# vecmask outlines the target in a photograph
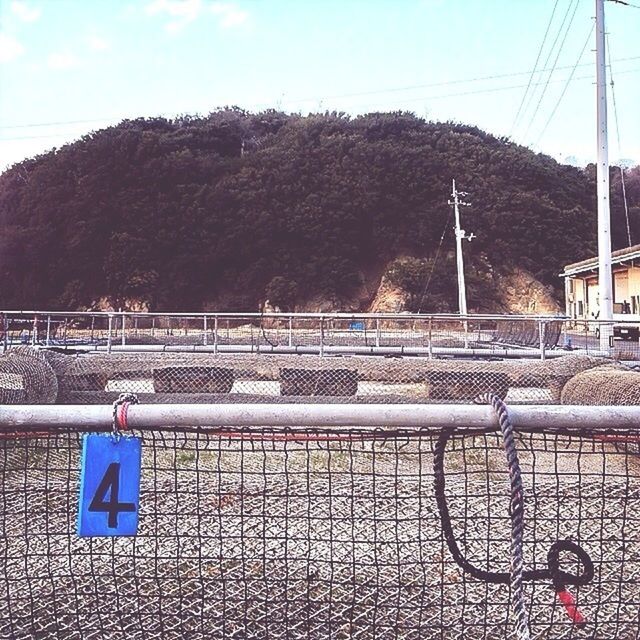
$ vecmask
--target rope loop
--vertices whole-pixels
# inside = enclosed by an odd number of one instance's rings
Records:
[[[137,396],[131,393],[121,393],[118,398],[113,404],[112,421],[112,435],[115,441],[118,441],[121,435],[121,430],[125,432],[128,428],[128,422],[127,418],[128,414],[128,409],[131,404],[138,404],[139,402]]]
[[[461,552],[454,533],[446,497],[444,460],[447,442],[456,430],[443,430],[434,447],[434,492],[446,544],[455,562],[467,573],[479,580],[493,584],[510,584],[516,621],[516,637],[520,640],[530,640],[530,634],[523,585],[524,581],[549,580],[570,619],[580,627],[587,622],[578,609],[574,596],[566,589],[567,585],[587,585],[594,578],[594,565],[586,551],[572,540],[557,540],[549,549],[546,569],[525,570],[523,553],[525,508],[522,476],[515,439],[515,430],[511,422],[508,409],[500,397],[492,393],[485,393],[473,401],[478,404],[490,404],[497,418],[502,436],[509,474],[510,488],[509,514],[511,522],[510,570],[506,572],[487,571],[474,566]],[[563,551],[572,554],[579,560],[582,569],[574,574],[560,569],[560,555]]]
[[[574,585],[578,586],[587,584],[594,578],[594,565],[591,559],[584,549],[577,544],[569,540],[558,540],[550,548],[547,556],[547,560],[552,582],[555,590],[559,592],[565,589],[567,585]],[[581,573],[570,573],[560,569],[560,552],[567,552],[572,554],[578,559],[582,569]]]

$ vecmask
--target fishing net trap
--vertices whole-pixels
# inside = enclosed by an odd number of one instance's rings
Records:
[[[0,638],[123,638],[132,639],[278,638],[603,639],[640,638],[640,428],[632,419],[596,421],[575,420],[577,405],[588,409],[590,394],[611,404],[611,415],[631,416],[637,398],[639,373],[604,359],[572,356],[537,362],[189,354],[66,355],[20,348],[0,358],[0,473],[2,478],[0,540]],[[100,429],[114,439],[133,433],[141,442],[139,518],[135,537],[82,537],[76,531],[83,435]],[[7,418],[28,410],[25,404],[58,410],[70,420],[38,424]],[[220,413],[273,411],[278,417],[297,407],[293,420],[246,419],[242,425],[215,419],[216,406]],[[149,423],[140,419],[145,410],[175,406],[195,417]],[[376,424],[335,423],[321,417],[337,412],[379,412]],[[429,411],[436,406],[445,418],[433,422],[408,419],[401,426],[394,416]],[[114,422],[82,425],[73,412],[97,416],[102,409]],[[536,411],[554,416],[548,428],[521,418]],[[203,402],[211,412],[210,425],[195,415]],[[464,415],[482,415],[484,421],[463,421]]]

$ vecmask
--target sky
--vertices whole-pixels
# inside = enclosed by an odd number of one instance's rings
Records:
[[[469,123],[565,161],[584,163],[595,160],[596,145],[594,0],[0,0],[0,169],[128,118],[205,114],[231,104],[253,111],[274,107],[289,112],[343,111],[354,115],[374,111],[409,110],[426,119]],[[640,159],[640,0],[625,5],[606,1],[610,72],[614,80],[615,110],[609,86],[610,159]]]

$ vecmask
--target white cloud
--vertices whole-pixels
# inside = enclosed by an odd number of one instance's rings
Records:
[[[215,1],[210,4],[202,0],[152,0],[145,6],[145,12],[151,16],[163,16],[170,19],[164,26],[169,33],[177,33],[202,16],[206,9],[217,18],[219,25],[224,28],[231,28],[245,23],[249,17],[249,13],[231,2]]]
[[[20,56],[24,51],[24,47],[13,37],[7,34],[0,33],[0,63],[9,62]]]
[[[71,52],[57,52],[49,55],[47,59],[47,66],[52,69],[59,70],[64,70],[72,68],[78,65],[78,60]]]
[[[172,18],[169,22],[165,24],[165,29],[170,32],[174,33],[181,30],[186,26],[198,18],[202,10],[202,0],[152,0],[146,7],[147,14],[152,15],[164,15]]]
[[[33,22],[39,19],[41,15],[41,11],[39,9],[31,7],[23,0],[13,0],[10,6],[13,14],[20,20],[24,22]]]
[[[110,50],[111,46],[110,42],[104,38],[98,35],[94,34],[90,34],[85,37],[85,41],[90,50],[97,52]]]
[[[221,27],[228,28],[238,26],[245,23],[249,16],[248,12],[239,8],[237,5],[225,2],[216,2],[211,5],[211,10],[219,19]]]

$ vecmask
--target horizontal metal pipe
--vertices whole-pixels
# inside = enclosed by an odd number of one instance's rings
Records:
[[[389,355],[426,356],[430,353],[434,355],[446,355],[479,358],[540,358],[540,350],[535,348],[494,348],[433,347],[430,352],[429,347],[393,346],[384,347],[333,345],[324,347],[323,354]],[[256,345],[217,345],[217,347],[208,345],[130,345],[112,345],[110,349],[104,345],[74,345],[69,348],[75,351],[118,352],[154,353],[158,352],[173,353],[234,353],[287,354],[320,355],[320,348],[316,346],[260,345],[259,349]],[[605,352],[590,350],[575,349],[571,351],[551,350],[545,352],[545,358],[558,358],[569,354],[606,357],[610,355]]]
[[[472,405],[385,404],[368,405],[346,404],[157,404],[153,405],[131,405],[128,411],[128,424],[132,429],[157,430],[168,427],[281,427],[302,428],[310,427],[375,428],[421,427],[439,429],[490,429],[499,427],[491,407]],[[640,422],[640,406],[619,406],[514,405],[508,408],[514,427],[524,430],[537,430],[578,428],[592,431],[616,429],[637,429]],[[5,405],[0,408],[0,431],[10,431],[18,428],[22,431],[37,430],[49,427],[64,427],[87,430],[109,430],[112,425],[112,407],[107,405]]]
[[[44,316],[77,318],[104,317],[117,315],[134,316],[139,318],[150,317],[174,317],[184,319],[197,319],[206,316],[210,318],[216,317],[227,319],[279,319],[286,320],[290,317],[298,319],[316,319],[320,318],[349,320],[354,319],[377,319],[407,322],[414,320],[436,319],[445,321],[476,320],[502,320],[519,321],[536,320],[559,321],[572,321],[568,316],[548,315],[470,314],[465,315],[440,313],[435,314],[351,313],[339,312],[313,313],[297,312],[289,313],[267,312],[263,313],[249,312],[229,312],[207,313],[199,312],[193,313],[113,311],[93,311],[87,312],[71,311],[0,310],[0,314],[5,314],[11,316]],[[589,322],[598,323],[594,320]]]

